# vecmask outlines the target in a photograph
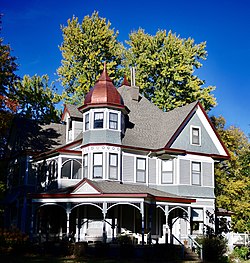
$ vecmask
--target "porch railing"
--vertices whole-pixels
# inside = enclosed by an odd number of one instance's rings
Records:
[[[200,252],[200,259],[203,260],[203,249],[202,245],[197,242],[191,235],[188,235],[189,240],[190,238],[190,242],[191,250],[193,247],[193,243],[197,248],[198,246],[198,248]]]

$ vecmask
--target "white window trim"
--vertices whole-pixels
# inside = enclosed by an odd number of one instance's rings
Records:
[[[85,117],[88,113],[89,115],[89,130],[108,130],[117,131],[121,132],[121,112],[105,108],[99,108],[95,109],[92,109],[85,113],[84,112],[83,119],[83,131],[89,131],[85,129]],[[95,113],[103,113],[103,128],[94,128],[94,117]],[[117,129],[113,129],[109,128],[109,117],[110,113],[114,113],[117,114],[118,119],[117,120]]]
[[[197,126],[195,126],[191,125],[190,128],[190,144],[194,146],[201,146],[201,127]],[[198,129],[199,131],[199,144],[194,144],[193,141],[193,129]]]

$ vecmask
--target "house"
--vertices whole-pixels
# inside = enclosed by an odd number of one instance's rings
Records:
[[[30,233],[31,237],[45,240],[55,237],[60,238],[69,237],[77,241],[97,242],[95,241],[112,242],[121,234],[128,234],[137,243],[166,242],[183,242],[188,240],[190,236],[202,234],[208,229],[214,229],[214,218],[215,207],[214,184],[214,163],[229,157],[228,152],[221,141],[202,106],[198,101],[168,112],[163,112],[141,95],[138,87],[130,86],[126,80],[120,88],[115,88],[105,68],[99,79],[86,96],[83,104],[80,108],[70,105],[65,105],[61,124],[42,125],[28,120],[18,120],[11,133],[9,145],[9,165],[8,184],[9,194],[7,198],[6,222],[19,227],[22,231]]]

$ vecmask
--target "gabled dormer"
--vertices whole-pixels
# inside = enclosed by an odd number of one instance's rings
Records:
[[[82,131],[83,129],[82,121],[83,123],[82,115],[77,109],[75,106],[68,104],[67,103],[64,107],[64,111],[62,117],[62,121],[65,123],[66,127],[66,143],[73,142]]]
[[[84,101],[84,105],[78,109],[83,113],[83,144],[96,143],[104,143],[121,144],[121,140],[122,128],[124,114],[128,113],[127,112],[123,100],[121,96],[113,84],[107,73],[106,68],[104,68],[103,72],[93,88],[89,92],[86,96]]]

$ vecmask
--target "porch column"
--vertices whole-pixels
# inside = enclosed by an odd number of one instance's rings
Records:
[[[70,223],[69,225],[70,221],[69,223],[71,210],[70,207],[70,203],[67,203],[66,214],[67,218],[67,222],[66,233],[67,237],[69,237],[70,231],[69,233],[70,227],[69,228]]]
[[[188,213],[189,227],[187,231],[189,236],[190,234],[191,236],[191,206],[189,206],[188,209]]]
[[[102,209],[103,213],[103,243],[106,243],[107,239],[106,224],[106,218],[107,208],[107,204],[105,201],[103,204],[103,211]]]
[[[169,235],[169,229],[168,220],[169,206],[167,205],[165,205],[165,211],[166,225],[165,241],[166,245],[168,243]]]
[[[142,221],[141,224],[142,222],[141,228],[142,226],[142,246],[144,246],[144,235],[145,231],[144,227],[145,223],[144,212],[144,202],[141,202],[140,205],[140,210],[142,217]]]

